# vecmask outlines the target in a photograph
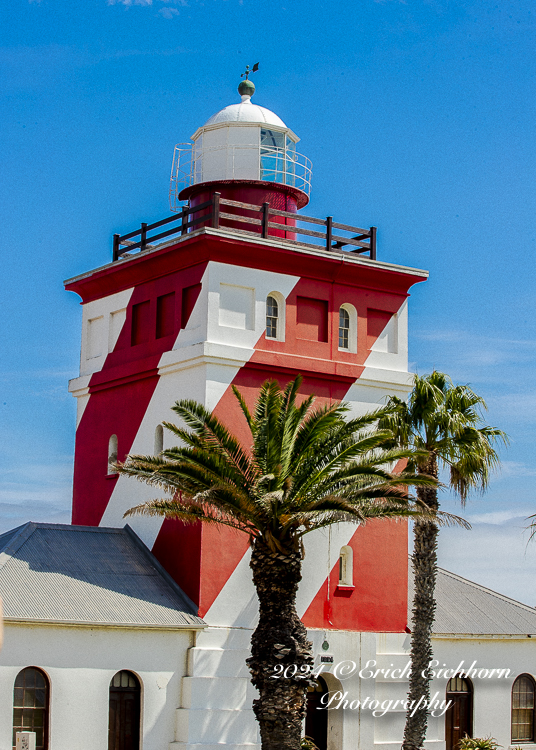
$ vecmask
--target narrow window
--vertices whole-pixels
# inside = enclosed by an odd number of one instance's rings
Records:
[[[12,748],[16,748],[16,732],[36,732],[36,750],[46,750],[48,746],[49,694],[49,684],[46,675],[40,670],[34,667],[29,667],[24,669],[17,675],[14,686],[13,731]]]
[[[349,546],[345,546],[341,548],[339,559],[339,585],[344,586],[353,586],[353,549]]]
[[[345,351],[351,353],[357,353],[357,340],[358,318],[357,311],[354,305],[346,302],[339,307],[339,328],[338,347],[339,351]]]
[[[277,300],[272,296],[268,296],[266,303],[266,337],[276,339],[278,338],[278,327],[279,309]]]
[[[348,312],[345,308],[341,307],[339,311],[339,349],[349,349],[350,316]]]
[[[141,692],[139,680],[133,673],[123,670],[115,675],[111,681],[109,691],[109,729],[108,750],[139,750],[140,744],[140,696]]]
[[[113,434],[109,439],[108,450],[108,474],[110,475],[117,474],[117,472],[113,465],[117,462],[118,454],[118,442],[117,435]]]
[[[533,742],[535,737],[534,727],[535,711],[535,687],[533,679],[527,675],[522,675],[516,679],[513,686],[512,693],[512,742]]]
[[[155,430],[154,447],[154,455],[159,455],[163,450],[163,426],[158,424]]]

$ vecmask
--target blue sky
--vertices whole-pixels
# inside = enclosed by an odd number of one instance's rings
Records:
[[[258,0],[148,0],[113,2],[102,0],[21,0],[3,7],[0,37],[2,116],[0,203],[2,208],[1,444],[0,531],[30,520],[68,522],[76,405],[67,392],[67,380],[78,373],[80,310],[76,296],[63,291],[62,280],[110,261],[112,235],[168,215],[167,190],[174,143],[185,141],[212,113],[237,100],[236,88],[245,65],[260,61],[255,102],[274,110],[302,139],[298,149],[313,161],[313,191],[307,213],[363,226],[378,225],[379,259],[430,269],[430,281],[414,288],[410,304],[410,357],[413,369],[424,375],[434,367],[471,386],[489,402],[488,422],[510,433],[511,446],[503,452],[503,468],[484,497],[471,498],[465,512],[473,524],[473,531],[442,530],[439,561],[445,567],[532,605],[536,604],[536,544],[526,547],[525,516],[536,511],[534,449],[536,348],[534,266],[535,234],[535,11],[530,0],[493,2],[442,0],[361,0],[353,3],[286,0],[263,4]],[[444,508],[459,512],[459,506],[445,493]]]

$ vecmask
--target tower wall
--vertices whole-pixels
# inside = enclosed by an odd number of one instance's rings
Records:
[[[123,527],[125,510],[159,495],[157,491],[129,478],[108,473],[109,437],[116,435],[119,461],[129,453],[154,454],[156,428],[163,420],[176,421],[170,406],[180,398],[194,398],[213,410],[247,444],[247,427],[230,388],[235,383],[252,404],[262,381],[274,377],[282,385],[300,373],[304,376],[302,394],[315,393],[319,402],[348,401],[354,414],[362,414],[382,403],[386,394],[407,395],[412,380],[407,371],[407,298],[410,285],[425,278],[425,273],[340,253],[296,248],[275,239],[259,240],[225,230],[205,229],[144,254],[120,261],[68,282],[66,287],[82,296],[83,305],[81,375],[70,385],[79,402],[74,481],[73,523]],[[407,528],[404,523],[374,522],[359,528],[347,523],[307,536],[303,578],[298,597],[298,610],[308,627],[371,631],[402,632],[406,626],[407,596]],[[134,516],[127,521],[148,545],[211,624],[250,627],[256,616],[247,538],[232,530],[182,525],[176,521]],[[339,306],[355,311],[352,348],[338,349]],[[279,300],[282,326],[277,340],[265,337],[267,295],[274,295]],[[338,560],[342,546],[353,549],[354,588],[338,586]],[[164,436],[164,448],[171,445],[169,434]]]

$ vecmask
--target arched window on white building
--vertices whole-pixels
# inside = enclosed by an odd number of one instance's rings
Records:
[[[271,292],[266,299],[266,338],[279,341],[285,341],[285,298],[278,292]]]
[[[339,586],[353,586],[353,549],[347,545],[341,548],[339,559]]]
[[[43,671],[35,667],[28,667],[19,672],[15,680],[14,689],[13,716],[13,748],[16,745],[16,732],[35,732],[36,738],[36,750],[48,750],[49,700],[49,680]]]
[[[339,310],[339,342],[338,347],[340,351],[347,351],[353,353],[357,353],[357,312],[354,306],[348,303],[344,303]]]
[[[118,440],[117,435],[114,434],[110,436],[108,446],[108,475],[112,475],[117,474],[117,470],[114,468],[114,464],[117,462],[118,456]]]
[[[162,425],[157,425],[155,430],[154,443],[154,455],[157,456],[163,451],[164,447],[164,433]]]
[[[511,713],[512,733],[512,744],[517,743],[530,743],[534,742],[535,736],[535,702],[536,692],[534,679],[528,673],[517,677],[513,685],[512,692],[512,709]]]

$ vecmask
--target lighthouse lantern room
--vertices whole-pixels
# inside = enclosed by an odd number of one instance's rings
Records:
[[[267,200],[272,207],[295,211],[308,203],[311,184],[312,163],[309,159],[296,151],[296,145],[299,139],[274,112],[251,102],[256,86],[248,79],[239,83],[240,102],[226,107],[212,116],[194,133],[190,144],[178,144],[175,149],[170,186],[170,204],[173,211],[182,210],[181,201],[187,199],[194,205],[198,196],[206,192],[207,182],[213,190],[218,188],[223,195],[237,197],[237,191],[232,189],[233,182],[241,181],[240,195],[243,201],[262,204]],[[272,184],[270,190],[266,183]]]

